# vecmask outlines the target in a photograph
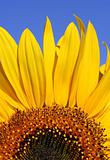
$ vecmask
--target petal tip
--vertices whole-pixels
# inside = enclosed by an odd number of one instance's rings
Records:
[[[50,26],[51,22],[48,16],[46,16],[46,20],[45,24],[49,24]]]

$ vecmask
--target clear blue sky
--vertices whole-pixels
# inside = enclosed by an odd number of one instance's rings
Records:
[[[32,31],[39,42],[41,46],[42,44],[42,37],[45,21],[46,15],[47,17],[48,15],[51,20],[53,26],[56,43],[60,37],[63,33],[66,27],[71,21],[75,21],[73,14],[75,14],[79,16],[84,22],[87,25],[88,20],[91,20],[95,27],[99,38],[100,47],[101,51],[101,62],[102,64],[105,60],[106,54],[105,49],[102,44],[102,41],[106,41],[110,48],[110,0],[57,0],[6,0],[0,0],[0,25],[8,30],[9,32],[15,39],[18,43],[21,34],[23,30],[27,27]]]

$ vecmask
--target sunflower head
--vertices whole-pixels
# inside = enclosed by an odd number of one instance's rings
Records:
[[[82,112],[80,108],[75,107],[74,109],[67,107],[63,107],[55,105],[50,107],[44,106],[40,109],[33,109],[26,112],[18,111],[14,114],[7,125],[2,126],[1,137],[2,151],[5,157],[12,159],[34,159],[35,157],[42,160],[46,158],[49,160],[53,159],[57,160],[65,160],[69,159],[74,160],[81,160],[85,157],[90,159],[95,157],[106,158],[104,154],[106,150],[103,145],[106,140],[104,137],[104,130],[100,128],[100,124],[97,124],[94,120],[88,119],[86,113]]]
[[[110,73],[109,49],[104,42],[108,54],[106,63],[100,69],[100,54],[98,40],[96,32],[91,22],[89,22],[87,29],[79,17],[75,16],[78,24],[79,30],[73,22],[69,24],[63,35],[56,45],[55,43],[51,23],[48,17],[46,19],[46,23],[44,28],[43,43],[43,50],[41,50],[39,45],[31,31],[27,29],[22,33],[18,46],[8,32],[2,28],[0,28],[0,78],[1,81],[0,86],[0,160],[78,160],[108,160],[109,156],[110,144],[109,140],[110,130],[109,118],[110,110],[109,104],[110,96],[110,87],[109,83]]]

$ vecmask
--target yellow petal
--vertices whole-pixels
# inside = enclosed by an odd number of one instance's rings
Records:
[[[106,43],[104,41],[103,43],[106,49],[107,57],[105,67],[105,72],[109,71],[107,70],[110,69],[110,52],[108,47]]]
[[[44,102],[45,92],[45,78],[44,71],[43,60],[43,56],[40,48],[38,43],[31,32],[27,29],[22,33],[22,35],[20,39],[18,50],[18,60],[21,77],[24,89],[29,103],[31,107],[42,106]]]
[[[65,106],[67,104],[69,92],[71,80],[75,64],[76,64],[80,42],[79,34],[77,29],[75,25],[72,22],[67,28],[65,32],[63,40],[63,44],[61,45],[60,52],[58,56],[58,58],[55,71],[54,78],[54,86],[55,102],[58,104]]]
[[[81,39],[82,37],[85,33],[86,29],[85,30],[85,26],[81,19],[77,16],[75,14],[75,18],[77,22],[81,35]]]
[[[0,89],[2,90],[7,94],[14,99],[14,100],[19,101],[13,89],[6,76],[1,65],[0,66]]]
[[[105,72],[105,64],[104,64],[100,66],[100,70],[101,74],[104,74]]]
[[[106,109],[106,106],[110,105],[110,69],[109,71],[105,73],[103,77],[101,79],[97,87],[92,94],[91,94],[86,103],[83,107],[84,110],[88,113],[89,113],[90,118],[91,117],[95,117],[98,118],[102,116],[102,112],[103,114]]]
[[[46,105],[50,105],[48,106],[52,105],[52,104],[54,101],[53,83],[53,72],[55,61],[55,45],[53,33],[51,23],[49,19],[48,18],[47,16],[44,32],[43,40],[43,44],[44,60],[45,69],[46,77],[46,96],[45,101]]]
[[[63,44],[63,40],[64,34],[63,37],[62,35],[58,41],[57,46],[59,47]]]
[[[60,49],[60,48],[63,43],[63,37],[65,36],[62,36],[59,40],[56,46],[56,52],[58,56],[60,52],[59,53]]]
[[[3,119],[0,115],[0,123],[2,123],[6,120],[4,119]]]
[[[104,47],[105,45],[107,56],[109,53],[109,49],[106,43],[107,42],[103,42]]]
[[[23,106],[25,105],[23,105],[19,102],[15,101],[12,97],[7,94],[2,90],[0,88],[0,98],[7,102],[10,106],[14,106],[12,107],[16,109],[24,110],[27,109]]]
[[[0,117],[5,120],[4,121],[7,121],[15,112],[14,108],[13,108],[8,103],[6,103],[6,101],[4,101],[2,98],[0,98]],[[2,121],[3,121],[3,120]]]
[[[71,89],[69,103],[69,104],[72,108],[77,102],[77,105],[81,107],[84,104],[88,97],[95,88],[98,82],[99,76],[99,62],[100,58],[99,47],[97,36],[94,28],[92,24],[89,21],[89,23],[86,35],[82,39],[81,45],[79,53],[79,55],[75,70],[73,77]]]
[[[104,145],[106,147],[110,148],[110,122],[109,124],[110,120],[110,105],[106,107],[106,109],[100,117],[96,119],[96,123],[97,121],[99,123],[100,121],[101,127],[105,129],[104,132],[105,135],[108,135],[106,137],[107,139]],[[107,155],[110,156],[110,152],[108,150]]]
[[[24,95],[20,85],[19,79],[19,75],[17,63],[17,46],[15,42],[11,36],[9,35],[7,31],[0,27],[0,61],[7,78],[15,91],[17,96],[19,99],[23,104],[23,105],[28,106],[27,102]]]
[[[97,119],[98,122],[102,122],[101,123],[102,128],[105,128],[105,134],[107,135],[107,139],[110,139],[110,122],[109,124],[110,120],[110,106],[107,106],[109,107],[105,107],[107,108],[105,112],[104,111],[103,115],[98,118]],[[110,142],[109,141],[109,143],[110,143]],[[110,147],[110,144],[109,145]]]

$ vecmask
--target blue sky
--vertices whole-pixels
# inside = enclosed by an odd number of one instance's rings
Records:
[[[79,16],[84,22],[87,25],[89,19],[93,23],[96,29],[99,38],[99,42],[101,51],[101,64],[105,62],[106,57],[106,53],[105,49],[102,44],[102,41],[106,41],[110,48],[110,0],[90,0],[92,1],[86,0],[34,0],[1,0],[0,3],[0,25],[9,31],[10,34],[15,38],[16,42],[18,42],[21,34],[24,29],[28,27],[32,31],[39,42],[41,47],[42,45],[42,38],[46,15],[47,17],[48,15],[51,20],[53,27],[56,42],[60,37],[63,33],[66,27],[71,21],[75,21],[73,14],[75,14]]]

